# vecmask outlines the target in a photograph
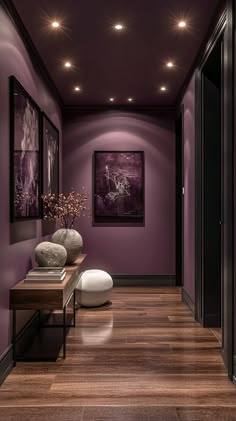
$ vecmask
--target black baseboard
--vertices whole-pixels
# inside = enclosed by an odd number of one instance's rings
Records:
[[[113,280],[114,286],[143,286],[147,287],[154,286],[176,286],[176,279],[175,275],[111,275]]]
[[[182,300],[190,309],[192,313],[194,318],[195,318],[195,304],[192,299],[189,295],[184,288],[185,287],[182,287],[181,292]]]
[[[2,384],[12,369],[13,367],[13,357],[12,346],[10,345],[3,353],[0,357],[0,385]]]
[[[17,335],[17,343],[16,347],[17,351],[17,354],[22,354],[29,345],[34,340],[35,334],[38,330],[38,312],[36,312],[30,319]],[[2,384],[12,369],[13,367],[13,350],[11,344],[3,353],[0,357],[0,385]]]
[[[233,357],[233,375],[232,380],[234,385],[236,385],[236,354],[234,354]]]

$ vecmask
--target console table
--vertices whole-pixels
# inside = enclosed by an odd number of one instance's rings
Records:
[[[75,291],[78,281],[78,272],[80,267],[86,256],[84,253],[71,265],[65,266],[66,272],[65,279],[59,283],[45,283],[37,283],[32,280],[32,283],[21,281],[11,288],[10,293],[10,309],[13,310],[13,326],[12,333],[13,355],[13,362],[17,362],[16,349],[16,339],[17,335],[16,328],[16,310],[38,310],[40,315],[40,310],[46,309],[49,310],[63,310],[63,323],[61,326],[63,329],[63,360],[66,356],[66,328],[68,327],[66,324],[66,308],[73,295],[73,324],[69,326],[75,327]],[[49,327],[60,327],[60,325],[46,325]]]

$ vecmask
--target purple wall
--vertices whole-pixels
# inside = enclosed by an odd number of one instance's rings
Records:
[[[9,223],[9,76],[14,74],[21,83],[38,104],[48,115],[61,132],[61,119],[59,107],[46,88],[44,84],[33,67],[29,56],[21,39],[12,23],[0,6],[0,48],[1,66],[0,89],[1,94],[0,109],[0,169],[1,191],[0,224],[1,241],[0,258],[1,279],[0,286],[0,330],[1,334],[0,343],[0,355],[7,347],[11,341],[11,313],[9,310],[9,289],[18,281],[23,278],[31,263],[31,257],[34,248],[41,238],[41,221],[12,224]],[[29,312],[23,314],[21,318],[21,324],[25,322],[29,316]],[[29,238],[28,240],[22,241],[18,241],[23,238]]]
[[[88,255],[84,268],[99,267],[113,274],[175,274],[175,149],[174,116],[170,114],[157,117],[153,117],[132,112],[108,111],[98,114],[83,116],[68,116],[65,122],[63,130],[63,190],[68,191],[72,187],[79,191],[84,185],[89,194],[91,209],[92,183],[92,159],[94,150],[143,150],[145,154],[145,226],[97,226],[93,226],[92,218],[82,217],[78,224],[78,228],[84,240],[84,250]]]
[[[184,280],[184,288],[194,302],[195,300],[195,74],[192,78],[183,98],[182,103],[184,106],[184,148],[183,152],[184,158],[183,163],[184,185],[184,202],[183,206],[184,218],[184,266],[183,270]]]

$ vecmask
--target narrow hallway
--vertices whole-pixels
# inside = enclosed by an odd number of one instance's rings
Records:
[[[21,421],[38,421],[45,415],[49,421],[80,420],[86,421],[119,420],[152,420],[177,421],[209,419],[210,420],[236,420],[236,389],[228,379],[222,361],[219,341],[212,330],[202,328],[193,319],[190,311],[181,301],[180,288],[115,287],[112,296],[112,305],[95,309],[80,309],[77,313],[77,327],[70,329],[67,338],[67,357],[65,361],[59,358],[56,362],[30,363],[18,363],[0,389],[0,420]]]

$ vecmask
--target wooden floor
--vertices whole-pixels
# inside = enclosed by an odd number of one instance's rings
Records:
[[[28,363],[18,363],[0,389],[0,421],[10,421],[113,421],[142,421],[165,421],[236,420],[236,388],[228,379],[222,361],[219,342],[220,332],[202,328],[193,319],[189,310],[181,301],[180,290],[176,288],[143,288],[114,288],[112,296],[112,305],[98,309],[82,310],[77,311],[77,327],[70,329],[67,338],[67,357],[65,361],[59,358],[54,362]]]

